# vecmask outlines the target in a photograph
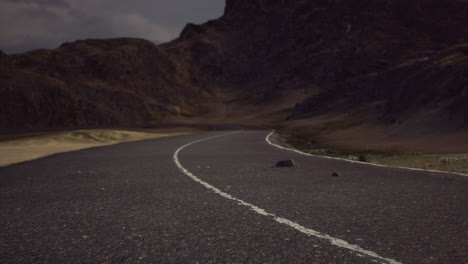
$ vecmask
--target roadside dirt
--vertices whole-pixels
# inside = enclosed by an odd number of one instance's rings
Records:
[[[42,133],[37,133],[22,135],[7,135],[0,139],[0,166],[34,159],[57,153],[65,152],[119,143],[149,139],[193,133],[201,130],[194,128],[189,128],[179,127],[177,128],[143,129],[127,130],[123,129],[119,130],[113,129],[75,130],[71,131]]]

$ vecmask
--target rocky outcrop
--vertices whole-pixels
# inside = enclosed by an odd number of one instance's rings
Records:
[[[104,126],[141,125],[162,122],[167,115],[173,114],[190,113],[196,100],[201,98],[196,76],[191,73],[188,67],[151,42],[137,39],[113,39],[111,40],[89,40],[63,44],[57,50],[39,50],[17,55],[9,56],[3,67],[0,79],[0,103],[2,107],[0,119],[0,128],[10,130]]]

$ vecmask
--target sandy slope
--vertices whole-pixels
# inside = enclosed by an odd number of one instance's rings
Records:
[[[134,131],[126,130],[99,129],[93,130],[78,130],[62,132],[44,133],[33,134],[25,136],[16,136],[17,138],[11,136],[0,139],[0,165],[5,165],[33,159],[57,153],[113,144],[124,142],[148,139],[192,133],[199,130],[191,128],[166,128],[164,129],[151,129]]]

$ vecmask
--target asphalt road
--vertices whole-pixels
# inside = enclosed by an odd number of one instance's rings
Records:
[[[269,131],[219,131],[128,143],[60,154],[37,160],[0,168],[0,263],[445,263],[449,264],[468,263],[468,177],[454,175],[386,168],[306,156],[277,148],[266,143],[265,138]],[[274,168],[276,161],[290,158],[296,160],[300,168]],[[340,171],[342,177],[330,177],[332,171]]]

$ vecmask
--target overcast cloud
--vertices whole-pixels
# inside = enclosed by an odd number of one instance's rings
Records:
[[[9,54],[41,48],[55,48],[64,42],[90,38],[136,37],[143,38],[156,42],[165,42],[177,37],[186,23],[201,23],[221,16],[224,9],[225,0],[140,0],[136,1],[128,0],[0,0],[0,49]]]

